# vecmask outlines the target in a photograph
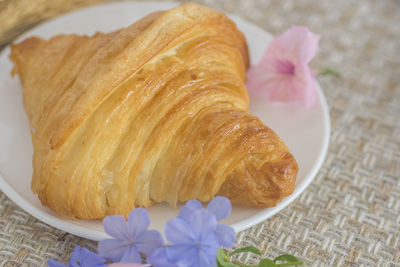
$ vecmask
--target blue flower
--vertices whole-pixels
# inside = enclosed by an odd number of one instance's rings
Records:
[[[153,254],[148,257],[147,258],[147,263],[151,264],[151,266],[158,267],[185,267],[187,266],[181,263],[175,263],[168,259],[166,252],[166,248],[164,247],[157,249]]]
[[[142,263],[140,252],[147,256],[152,254],[157,249],[163,246],[163,239],[160,233],[154,230],[147,230],[150,224],[150,220],[145,208],[136,208],[130,212],[127,223],[123,216],[115,215],[106,217],[103,222],[105,232],[115,239],[107,239],[100,242],[98,246],[99,255],[115,262],[118,261],[125,263]]]
[[[91,251],[86,248],[82,248],[82,249],[78,246],[76,246],[71,257],[68,265],[65,265],[57,261],[53,260],[48,260],[48,265],[51,267],[100,267],[104,266],[104,264],[105,260],[95,253]]]
[[[157,267],[172,267],[187,266],[196,267],[211,266],[209,267],[217,266],[216,259],[216,255],[220,246],[231,247],[235,240],[235,231],[230,227],[216,222],[225,218],[231,213],[231,203],[226,197],[216,197],[211,201],[205,210],[199,201],[195,200],[188,201],[181,210],[178,216],[167,223],[165,229],[165,235],[167,239],[172,245],[158,250],[148,258],[149,263]]]
[[[232,208],[230,200],[225,197],[217,196],[211,200],[207,207],[208,211],[215,215],[215,217],[218,221],[222,220],[226,218],[231,214]],[[228,248],[234,244],[236,236],[235,232],[232,227],[222,224],[218,224],[215,231],[215,234],[218,240],[219,245]],[[180,211],[178,216],[186,221],[190,220],[191,216],[197,211],[203,209],[201,202],[194,200],[189,200],[185,205]]]
[[[216,236],[215,232],[217,228],[217,221],[215,215],[206,209],[200,209],[195,211],[190,217],[183,218],[179,216],[167,222],[165,229],[165,235],[168,241],[172,244],[166,248],[166,254],[169,260],[172,262],[184,264],[184,266],[199,267],[207,266],[212,267],[217,267],[216,256],[219,246],[219,242]]]

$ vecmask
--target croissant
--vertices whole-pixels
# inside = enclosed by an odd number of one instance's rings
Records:
[[[249,63],[248,51],[245,38],[232,21],[222,13],[197,4],[187,3],[167,11],[152,13],[130,26],[108,34],[98,33],[91,37],[72,34],[55,36],[48,41],[34,36],[11,46],[10,58],[14,64],[13,72],[19,75],[23,89],[23,102],[29,120],[34,150],[33,165],[32,190],[43,204],[63,215],[91,219],[102,218],[110,214],[127,215],[132,208],[139,206],[146,207],[159,202],[167,202],[174,206],[177,202],[193,199],[208,201],[216,195],[227,196],[235,204],[264,207],[274,206],[293,191],[298,167],[294,158],[280,138],[257,118],[248,112],[249,99],[245,85],[246,73]]]

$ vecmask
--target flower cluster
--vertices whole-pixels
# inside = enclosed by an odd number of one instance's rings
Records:
[[[245,267],[231,262],[230,256],[239,253],[251,253],[261,256],[261,252],[256,248],[251,246],[238,249],[228,254],[221,247],[231,247],[235,240],[235,231],[229,226],[217,223],[231,214],[231,203],[227,198],[216,196],[205,209],[199,201],[193,200],[187,202],[176,217],[167,222],[164,233],[169,245],[165,245],[162,235],[158,231],[148,230],[150,220],[146,210],[142,208],[137,208],[131,211],[127,222],[123,216],[107,216],[103,222],[105,230],[112,238],[101,241],[98,246],[99,255],[85,248],[76,247],[71,257],[68,266],[52,259],[47,262],[50,267],[105,267],[106,262],[112,262],[107,267],[221,267]],[[260,260],[258,267],[296,266],[309,263],[297,259],[294,255],[284,254],[272,260],[264,258]]]
[[[127,222],[123,216],[115,215],[106,217],[103,222],[105,232],[113,238],[101,241],[98,246],[98,255],[85,248],[76,247],[67,267],[93,267],[104,266],[106,261],[119,262],[109,265],[115,267],[132,266],[144,266],[142,258],[146,257],[147,263],[155,267],[178,267],[191,266],[195,267],[208,266],[217,266],[217,254],[220,247],[231,247],[235,240],[235,231],[229,226],[217,223],[230,215],[231,211],[231,203],[227,198],[218,196],[211,200],[206,209],[198,200],[188,201],[176,217],[167,222],[164,233],[168,243],[165,247],[162,235],[157,231],[148,229],[150,221],[146,208],[137,208],[131,211]],[[65,265],[53,260],[48,260],[49,267],[61,267]]]

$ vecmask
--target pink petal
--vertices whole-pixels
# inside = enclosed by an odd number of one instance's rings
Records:
[[[247,74],[248,79],[246,84],[249,91],[254,94],[268,97],[270,101],[288,102],[293,101],[298,101],[307,107],[311,107],[315,106],[317,98],[317,89],[315,84],[313,70],[307,65],[315,55],[318,49],[318,42],[320,37],[309,31],[307,27],[301,26],[293,26],[281,35],[274,38],[270,43],[265,53],[260,61],[257,65],[251,66]]]
[[[314,79],[313,75],[310,68],[306,65],[301,65],[296,67],[295,75],[290,77],[282,75],[278,75],[268,83],[268,87],[264,86],[268,92],[269,99],[272,101],[282,102],[286,102],[297,101],[309,108],[311,107],[315,107],[317,102],[317,90]]]
[[[249,91],[250,92],[256,95],[261,96],[268,96],[269,92],[268,91],[271,86],[269,83],[271,80],[275,78],[276,74],[271,70],[266,69],[268,68],[262,68],[265,66],[253,65],[252,65],[249,70],[247,74],[247,79],[246,86]]]
[[[277,75],[269,84],[268,92],[269,100],[277,102],[290,102],[299,99],[299,95],[294,84],[296,81],[294,77],[285,77],[279,76]]]
[[[312,107],[316,107],[317,101],[317,89],[312,69],[307,65],[301,65],[296,67],[296,72],[295,76],[297,81],[293,84],[296,89],[295,89],[298,94],[298,99],[302,103],[308,108]]]
[[[301,26],[297,26],[293,25],[292,27],[280,36],[275,37],[268,49],[270,54],[277,58],[283,58],[291,61],[296,64],[305,64],[309,63],[316,53],[318,49],[318,43],[320,36],[312,33],[307,27]]]

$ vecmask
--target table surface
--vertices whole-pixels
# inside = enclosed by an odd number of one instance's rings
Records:
[[[336,1],[284,0],[261,0],[257,1],[241,0],[201,0],[196,2],[219,8],[238,15],[257,24],[275,35],[289,28],[292,24],[307,25],[312,31],[322,35],[319,52],[312,65],[316,71],[328,67],[340,72],[340,77],[326,76],[318,78],[329,103],[332,127],[331,140],[328,155],[316,178],[298,199],[278,214],[262,223],[238,234],[235,247],[252,245],[258,247],[266,257],[273,257],[286,253],[296,254],[299,258],[313,262],[312,266],[400,266],[400,2],[393,0]],[[0,266],[47,266],[46,259],[57,259],[66,262],[76,244],[96,250],[97,243],[65,233],[37,220],[22,210],[0,192]],[[21,33],[50,18],[79,8],[105,1],[93,0],[0,0],[0,50]],[[255,264],[257,257],[245,254],[236,258],[240,263]]]

